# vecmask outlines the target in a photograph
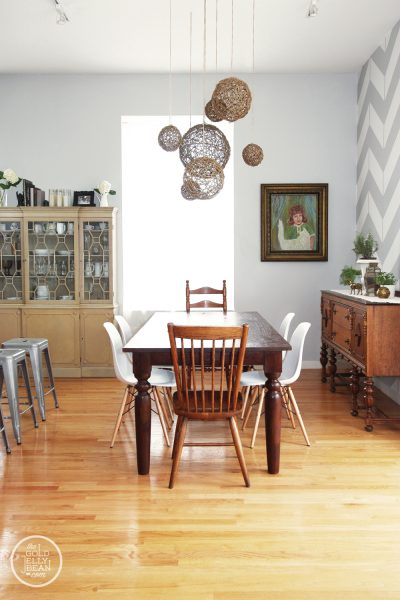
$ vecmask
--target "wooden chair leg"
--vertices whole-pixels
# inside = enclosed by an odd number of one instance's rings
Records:
[[[173,459],[172,467],[170,476],[169,487],[171,489],[173,488],[177,471],[178,470],[180,461],[186,433],[188,419],[182,416],[182,421],[178,430],[175,442],[176,442],[175,453]]]
[[[296,427],[295,421],[293,416],[293,412],[291,408],[290,398],[289,398],[286,386],[282,386],[281,389],[283,401],[286,411],[287,415],[291,422],[293,429],[297,428]]]
[[[261,396],[259,400],[259,404],[258,408],[252,437],[250,445],[250,448],[254,448],[260,419],[262,412],[264,401],[265,388],[262,388]]]
[[[159,391],[157,387],[153,387],[154,394],[154,398],[161,425],[166,443],[169,448],[170,446],[170,442],[167,430],[167,426],[166,426],[164,409],[161,403],[160,395]]]
[[[248,475],[247,469],[243,452],[243,449],[241,441],[236,422],[235,417],[229,417],[229,423],[233,441],[235,446],[236,453],[239,461],[240,466],[245,483],[246,487],[250,487],[250,481]]]
[[[250,397],[250,402],[247,408],[247,413],[244,418],[242,429],[244,431],[250,417],[252,410],[253,407],[256,401],[258,393],[258,386],[255,386],[253,390]]]
[[[124,411],[130,392],[129,386],[127,386],[122,400],[116,421],[110,445],[111,449],[113,447],[121,422]]]
[[[250,391],[251,388],[252,387],[248,386],[244,389],[246,390],[245,393],[242,410],[241,417],[242,421],[243,420],[246,410],[246,408]]]
[[[183,416],[179,415],[178,416],[177,424],[176,426],[174,439],[173,446],[172,454],[171,458],[174,459],[176,453],[177,443],[180,433],[179,433],[182,426],[183,420]]]
[[[304,438],[308,447],[311,445],[304,425],[298,406],[293,393],[290,387],[288,385],[287,390],[291,404],[299,422],[300,427],[302,431]]]

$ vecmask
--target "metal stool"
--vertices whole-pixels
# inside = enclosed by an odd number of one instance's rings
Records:
[[[14,338],[6,341],[2,344],[3,348],[17,348],[25,351],[29,355],[30,359],[35,386],[41,417],[43,421],[46,419],[45,406],[45,395],[51,392],[53,393],[55,408],[59,408],[55,387],[48,347],[48,340],[45,338]],[[42,352],[45,359],[50,386],[48,390],[44,392],[42,365]]]
[[[12,349],[0,349],[0,401],[2,397],[3,382],[5,381],[10,412],[14,434],[17,444],[21,444],[20,421],[19,417],[30,409],[34,424],[37,429],[38,426],[33,404],[33,398],[31,390],[26,362],[26,354],[24,350]],[[21,366],[28,398],[28,408],[20,412],[19,406],[18,383],[18,366]],[[4,430],[3,435],[6,435]]]
[[[1,407],[1,401],[0,404],[0,431],[2,434],[4,443],[7,453],[11,453],[11,450],[8,443],[7,435],[5,429],[4,420]]]

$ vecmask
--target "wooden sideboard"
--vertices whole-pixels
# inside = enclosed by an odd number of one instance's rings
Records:
[[[353,295],[347,292],[327,291],[321,292],[321,338],[322,342],[320,359],[322,367],[322,381],[326,383],[329,374],[331,391],[336,391],[337,355],[341,356],[352,364],[350,386],[352,393],[352,415],[356,416],[360,407],[357,400],[360,389],[360,376],[364,376],[364,386],[365,430],[372,431],[374,422],[381,422],[389,420],[400,420],[400,418],[388,417],[377,412],[374,406],[374,377],[383,376],[400,376],[399,344],[400,336],[400,302],[398,298],[384,301],[379,299]],[[327,368],[329,358],[329,370]]]

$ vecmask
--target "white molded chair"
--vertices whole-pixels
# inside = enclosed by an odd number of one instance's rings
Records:
[[[133,332],[127,320],[121,315],[115,315],[115,321],[117,322],[120,332],[123,344],[124,346],[133,336]]]
[[[310,442],[296,401],[291,386],[299,378],[301,371],[303,350],[306,335],[311,325],[308,321],[298,324],[291,337],[290,342],[292,349],[286,356],[283,365],[282,373],[279,381],[281,388],[284,404],[286,409],[289,413],[293,427],[295,428],[295,423],[293,417],[293,411],[297,418],[305,440],[307,445],[310,446]],[[242,386],[257,386],[261,391],[254,429],[250,447],[254,448],[259,423],[264,402],[265,392],[265,376],[263,372],[259,371],[251,371],[242,374],[240,382]],[[252,407],[255,403],[257,397],[254,397],[243,426],[245,426]]]
[[[115,321],[117,322],[123,344],[124,345],[133,337],[133,333],[132,329],[130,325],[123,315],[115,315]],[[157,387],[161,387],[165,399],[168,412],[168,416],[165,417],[169,425],[170,430],[174,421],[174,416],[172,402],[171,387],[155,384]],[[153,368],[152,372],[152,376],[155,376],[157,372],[164,373],[165,370],[161,369]],[[128,360],[132,363],[132,357],[128,353]],[[159,390],[155,390],[155,393],[159,395]],[[171,373],[172,373],[172,369],[168,369]]]
[[[278,332],[286,341],[288,338],[289,328],[292,321],[296,313],[290,312],[284,317],[279,327]],[[250,385],[246,387],[246,392],[245,390],[243,405],[241,417],[243,419],[244,418],[248,400],[251,387]],[[282,361],[285,359],[286,351],[282,353]],[[247,419],[243,425],[243,429],[246,427]],[[252,397],[252,405],[254,401],[254,397]],[[257,388],[254,391],[255,395],[257,392]],[[249,417],[251,410],[251,408],[248,413]]]
[[[122,419],[123,415],[134,407],[135,386],[137,381],[132,372],[132,366],[127,354],[122,352],[123,341],[115,325],[110,322],[105,322],[103,325],[108,333],[110,340],[112,349],[114,368],[116,377],[127,386],[124,395],[117,418],[110,446],[113,447]],[[168,417],[158,389],[160,387],[171,388],[176,386],[174,374],[170,371],[153,367],[149,382],[152,387],[151,393],[154,400],[166,443],[170,447],[170,442],[167,430],[166,422]]]

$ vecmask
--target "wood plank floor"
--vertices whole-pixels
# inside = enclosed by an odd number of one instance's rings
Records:
[[[316,371],[305,371],[294,390],[313,446],[306,448],[300,430],[292,430],[285,416],[282,422],[281,473],[273,477],[265,469],[264,429],[260,427],[258,443],[253,451],[248,447],[252,428],[248,428],[242,436],[252,487],[245,489],[233,448],[185,448],[175,489],[167,489],[171,459],[163,440],[159,423],[154,415],[151,476],[145,477],[136,474],[133,420],[128,415],[113,450],[108,446],[123,387],[113,379],[57,380],[60,410],[53,409],[48,398],[48,420],[34,431],[28,415],[23,417],[23,446],[12,445],[12,455],[6,456],[0,447],[1,522],[0,597],[9,600],[30,598],[76,600],[96,598],[126,600],[259,600],[270,599],[345,600],[400,599],[400,425],[378,425],[372,433],[365,433],[362,419],[350,417],[350,395],[342,388],[332,395]],[[64,565],[58,580],[47,587],[33,590],[19,583],[11,573],[8,557],[17,540],[33,534],[51,537],[62,550]],[[209,435],[216,429],[222,438],[229,433],[219,426],[194,424],[189,435],[195,439],[198,430]]]

